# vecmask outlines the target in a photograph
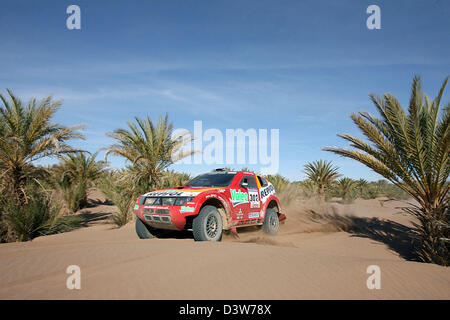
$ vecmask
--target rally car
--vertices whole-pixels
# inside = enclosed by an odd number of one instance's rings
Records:
[[[237,234],[235,228],[259,225],[267,233],[273,235],[277,233],[279,228],[279,222],[285,220],[286,216],[282,214],[280,202],[276,195],[273,185],[263,177],[252,172],[246,171],[229,171],[222,169],[217,169],[212,172],[200,175],[190,181],[186,185],[170,189],[157,190],[140,196],[134,207],[134,211],[137,217],[136,222],[136,231],[141,240],[160,236],[163,230],[188,230],[193,232],[194,239],[198,241],[221,241],[223,230],[227,230]]]

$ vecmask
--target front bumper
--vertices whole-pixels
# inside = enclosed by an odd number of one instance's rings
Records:
[[[138,218],[142,220],[146,224],[155,228],[161,229],[176,230],[183,230],[186,225],[186,217],[195,214],[195,208],[191,207],[190,212],[183,212],[181,208],[184,206],[163,206],[140,205],[136,205],[134,211]]]

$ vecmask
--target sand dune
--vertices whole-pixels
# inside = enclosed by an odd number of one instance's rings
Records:
[[[286,211],[289,219],[280,227],[280,234],[270,238],[254,228],[240,231],[239,240],[227,234],[220,243],[194,242],[189,233],[168,234],[164,239],[138,240],[132,223],[118,230],[106,222],[107,215],[114,210],[113,206],[101,205],[83,210],[82,214],[94,218],[89,227],[66,233],[38,238],[26,243],[0,244],[0,299],[7,299],[450,299],[450,269],[435,265],[413,262],[408,250],[413,243],[407,232],[409,217],[400,213],[399,202],[385,202],[382,207],[378,200],[358,200],[352,205],[331,204],[326,208],[315,207],[317,212],[304,212],[310,204],[297,203]],[[81,290],[66,289],[66,267],[77,264],[81,269]],[[369,265],[378,265],[381,269],[381,290],[369,290],[366,285],[367,275],[366,270]]]

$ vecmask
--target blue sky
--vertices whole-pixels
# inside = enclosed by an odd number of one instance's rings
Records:
[[[450,69],[450,2],[444,0],[398,1],[278,1],[272,0],[212,1],[98,1],[44,1],[3,0],[0,15],[1,44],[0,57],[0,89],[3,94],[8,87],[25,100],[33,96],[42,97],[52,94],[65,102],[54,120],[66,125],[85,123],[87,140],[72,143],[94,152],[112,142],[104,133],[125,126],[126,120],[149,115],[153,120],[167,112],[175,128],[193,129],[194,120],[202,120],[204,129],[251,128],[280,129],[280,173],[294,180],[305,178],[302,171],[304,163],[319,159],[331,160],[340,167],[340,172],[353,178],[380,179],[378,175],[355,162],[320,150],[326,146],[347,146],[335,133],[348,133],[361,136],[349,118],[350,113],[362,110],[375,112],[368,97],[369,93],[392,93],[406,106],[413,74],[422,74],[425,92],[433,98]],[[75,3],[81,7],[81,30],[67,30],[66,25],[66,7]],[[368,30],[366,26],[366,9],[371,3],[381,7],[381,30]],[[186,171],[194,175],[217,166],[176,164],[171,169]],[[113,166],[124,165],[119,158],[109,158]],[[450,101],[449,88],[443,101]]]

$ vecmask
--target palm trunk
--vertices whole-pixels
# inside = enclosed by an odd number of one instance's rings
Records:
[[[450,214],[449,209],[446,205],[445,207],[429,208],[405,208],[405,211],[417,217],[420,223],[415,226],[421,238],[421,243],[417,251],[420,260],[446,266],[450,266]]]
[[[24,192],[25,180],[22,175],[22,171],[21,168],[14,168],[12,172],[12,194],[14,198],[16,198],[17,203],[21,206],[25,205],[26,200],[26,196]]]
[[[326,185],[322,184],[319,184],[318,188],[319,198],[319,199],[321,202],[325,202],[326,196],[326,189],[327,189]]]

